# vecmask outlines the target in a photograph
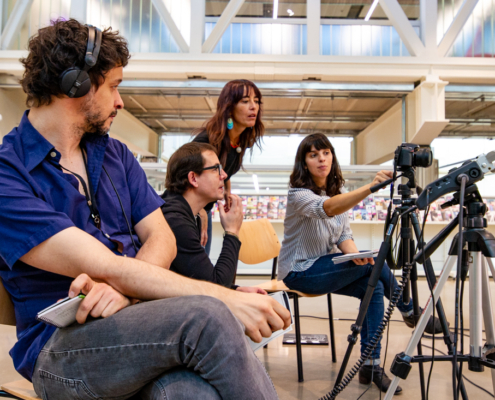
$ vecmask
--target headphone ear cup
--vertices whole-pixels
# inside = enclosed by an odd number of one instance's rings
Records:
[[[91,87],[91,82],[88,73],[85,71],[83,71],[76,67],[68,69],[61,74],[59,81],[59,86],[62,92],[66,95],[72,98],[79,98],[84,96],[90,91]]]

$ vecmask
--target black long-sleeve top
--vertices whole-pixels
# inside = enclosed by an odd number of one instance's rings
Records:
[[[182,195],[166,191],[161,197],[165,200],[165,204],[161,206],[162,211],[166,220],[171,228],[176,238],[177,248],[177,255],[171,265],[171,270],[185,276],[199,280],[203,280],[215,283],[231,288],[237,288],[233,284],[236,274],[239,252],[241,243],[234,235],[225,235],[222,250],[215,266],[213,265],[201,244],[201,219],[194,216],[191,208],[188,203]]]

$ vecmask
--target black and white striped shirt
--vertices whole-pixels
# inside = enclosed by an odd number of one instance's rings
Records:
[[[292,271],[304,271],[310,268],[319,257],[329,254],[342,252],[336,247],[345,240],[353,239],[347,211],[341,214],[330,217],[324,212],[323,203],[331,197],[324,195],[316,195],[310,189],[294,188],[289,190],[286,215],[284,223],[284,238],[279,257],[278,280],[282,280]]]

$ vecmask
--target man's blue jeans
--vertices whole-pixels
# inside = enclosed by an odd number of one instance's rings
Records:
[[[65,400],[69,399],[90,400],[100,399],[165,400],[277,399],[276,391],[265,369],[250,347],[245,337],[242,325],[234,316],[223,302],[207,296],[189,296],[141,303],[124,309],[109,318],[93,319],[82,325],[76,323],[67,328],[56,330],[39,355],[33,374],[33,382],[36,393],[44,400]]]
[[[310,294],[323,294],[332,293],[355,297],[362,300],[366,291],[373,266],[369,264],[359,266],[351,261],[335,265],[331,259],[342,254],[332,254],[318,258],[308,270],[300,272],[292,272],[282,281],[291,289]],[[388,300],[398,284],[389,267],[385,263],[371,299],[361,332],[361,353],[366,348],[377,329],[384,315],[384,295]],[[400,311],[407,312],[413,309],[412,300],[405,306],[401,297],[397,306]],[[381,341],[376,347],[372,354],[372,359],[380,359]]]

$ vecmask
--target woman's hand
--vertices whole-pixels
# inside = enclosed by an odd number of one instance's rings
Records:
[[[369,186],[370,188],[389,179],[393,178],[393,172],[391,171],[382,170],[378,172],[373,180]]]
[[[208,240],[208,235],[207,231],[208,227],[208,219],[206,211],[203,208],[199,213],[199,215],[201,219],[201,246],[205,247]]]
[[[94,281],[86,274],[81,274],[73,281],[70,287],[69,296],[72,298],[82,292],[86,296],[81,303],[76,314],[76,319],[79,324],[85,323],[89,314],[95,318],[101,317],[104,318],[111,316],[131,304],[130,300],[112,287],[105,283],[99,283]]]
[[[357,265],[365,265],[369,263],[369,264],[374,265],[374,259],[372,258],[365,258],[361,259],[357,259],[351,260]]]

